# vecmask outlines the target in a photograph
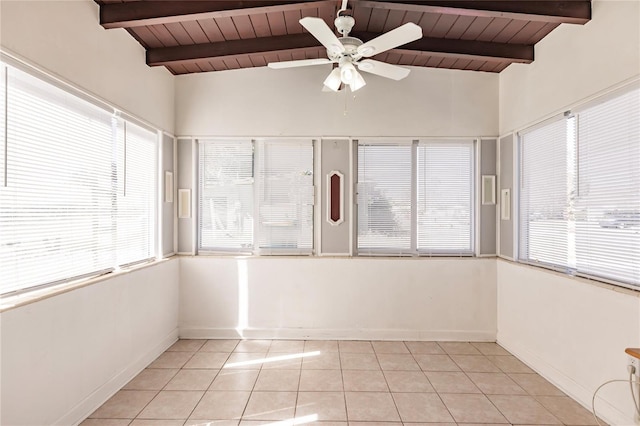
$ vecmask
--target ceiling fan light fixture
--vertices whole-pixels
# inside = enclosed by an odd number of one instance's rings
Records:
[[[348,62],[347,63],[341,64],[339,70],[340,68],[340,75],[341,81],[345,84],[351,84],[354,80],[356,76],[357,72],[355,68],[352,63]]]
[[[360,89],[366,85],[366,83],[364,79],[361,74],[354,70],[355,74],[353,79],[351,83],[349,85],[352,92],[354,92]]]
[[[325,86],[334,92],[338,90],[342,82],[341,77],[341,69],[339,68],[335,68],[324,81],[324,86]]]

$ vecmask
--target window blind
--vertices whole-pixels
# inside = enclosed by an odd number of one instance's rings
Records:
[[[251,251],[253,247],[254,212],[253,145],[250,140],[242,141],[199,141],[199,249],[204,250],[220,250]]]
[[[0,186],[0,284],[2,293],[109,270],[115,266],[114,228],[116,224],[114,190],[115,170],[112,163],[113,153],[112,114],[14,68],[9,68],[7,92],[7,179],[6,186]]]
[[[473,170],[473,141],[422,141],[417,146],[417,248],[419,252],[442,254],[447,253],[468,254],[473,251],[472,239],[473,205]]]
[[[578,113],[579,132],[577,201],[575,205],[576,235],[576,256],[578,272],[636,285],[640,285],[640,89],[635,90],[586,109]]]
[[[569,203],[572,196],[570,188],[573,177],[570,171],[574,169],[571,164],[569,152],[570,146],[567,129],[567,121],[563,119],[551,122],[527,132],[521,134],[520,205],[519,215],[520,219],[520,243],[519,258],[524,261],[539,263],[565,268],[570,266],[569,251],[574,242],[569,240],[569,224],[568,217]]]
[[[357,247],[359,253],[368,253],[383,252],[389,254],[400,254],[412,251],[412,143],[373,143],[359,142],[358,147],[358,192],[357,196],[358,208]]]
[[[311,253],[313,246],[313,199],[314,195],[313,176],[313,142],[309,140],[288,140],[284,141],[268,140],[260,140],[256,142],[258,150],[257,194],[258,198],[258,230],[257,247],[259,251],[269,253],[288,252]]]
[[[158,140],[157,134],[131,122],[122,120],[118,124],[118,141],[116,154],[119,186],[117,193],[117,265],[126,265],[147,260],[155,256],[155,224],[157,152]]]

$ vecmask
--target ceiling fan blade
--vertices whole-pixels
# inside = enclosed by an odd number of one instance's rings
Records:
[[[331,63],[330,59],[322,58],[314,59],[296,60],[290,61],[274,62],[268,63],[268,67],[274,69],[292,68],[297,67],[310,66]]]
[[[364,57],[370,57],[391,49],[422,38],[422,31],[421,27],[413,23],[407,23],[375,38],[363,44],[357,48],[357,52]]]
[[[406,68],[370,59],[366,59],[356,63],[359,70],[395,80],[400,80],[408,76],[410,70]]]
[[[300,24],[306,29],[323,45],[331,52],[338,54],[346,50],[338,38],[325,22],[322,18],[306,17],[299,20]]]

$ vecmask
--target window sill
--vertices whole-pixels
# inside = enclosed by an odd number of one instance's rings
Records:
[[[19,294],[0,297],[0,313],[4,312],[50,298],[55,296],[98,283],[139,270],[151,267],[170,260],[172,258],[164,258],[149,262],[132,266],[127,268],[105,274],[63,283],[29,291]]]

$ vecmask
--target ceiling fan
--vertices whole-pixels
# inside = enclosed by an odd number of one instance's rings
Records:
[[[422,28],[413,23],[407,23],[375,38],[365,43],[359,38],[348,36],[355,23],[354,17],[340,14],[346,10],[347,0],[343,0],[342,8],[338,12],[334,23],[337,30],[342,36],[338,38],[322,18],[306,17],[299,20],[300,24],[314,36],[326,48],[328,58],[310,59],[268,63],[268,67],[275,69],[289,68],[324,64],[331,63],[338,64],[324,81],[324,87],[334,92],[339,90],[341,84],[348,85],[353,92],[363,87],[366,83],[362,75],[355,69],[395,80],[401,80],[409,74],[410,70],[402,67],[371,59],[364,59],[416,40],[422,38]]]

